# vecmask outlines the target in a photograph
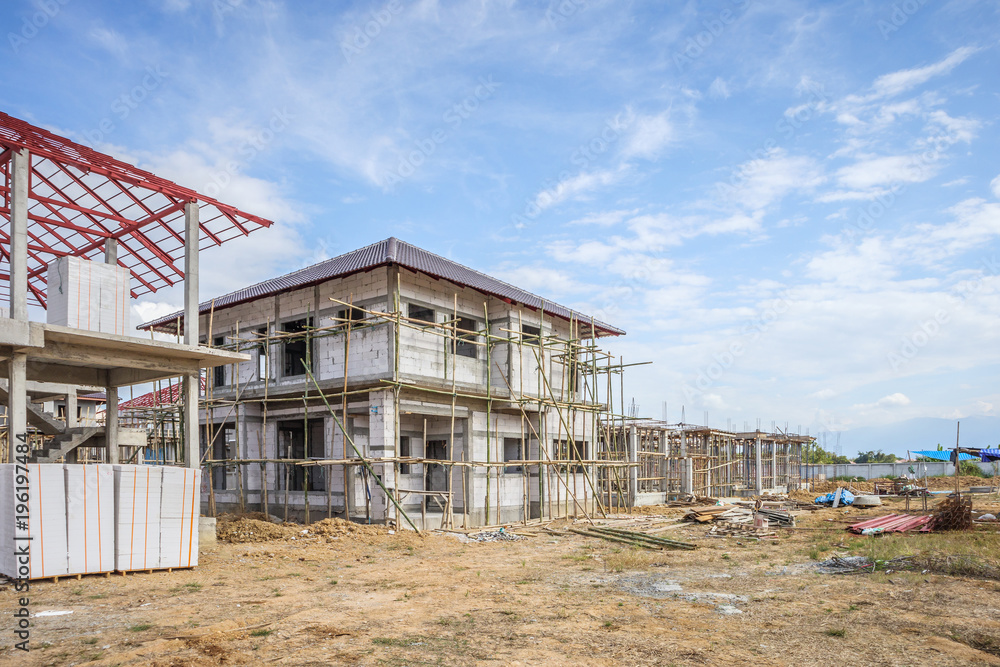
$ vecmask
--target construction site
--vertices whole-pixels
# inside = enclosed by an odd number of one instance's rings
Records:
[[[215,369],[206,379],[201,414],[202,463],[212,483],[202,495],[209,514],[251,510],[306,522],[333,516],[405,527],[462,528],[591,514],[609,508],[627,508],[692,495],[742,495],[798,488],[803,436],[760,433],[729,433],[695,426],[640,420],[624,416],[623,377],[628,365],[598,346],[601,340],[624,332],[391,237],[374,245],[201,304],[199,328],[214,348],[247,355],[250,360]],[[175,461],[180,450],[178,394],[170,383],[121,407],[121,422],[147,431],[153,460]],[[143,325],[143,329],[175,335],[184,320],[180,312]]]
[[[839,659],[858,664],[1000,664],[1000,624],[983,617],[1000,579],[997,485],[974,478],[837,482],[803,478],[803,453],[816,439],[775,428],[738,431],[639,418],[626,397],[626,372],[644,360],[627,361],[610,350],[623,330],[393,237],[221,296],[198,298],[198,250],[268,228],[271,223],[9,116],[0,115],[4,249],[0,275],[8,284],[9,315],[1,320],[6,405],[0,480],[2,598],[13,632],[0,643],[2,659],[40,665],[402,664],[731,664],[812,664]],[[184,309],[130,329],[129,301],[173,284],[183,285]],[[994,454],[962,449],[967,458]]]

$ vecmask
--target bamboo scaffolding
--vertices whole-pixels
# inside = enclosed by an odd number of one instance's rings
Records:
[[[277,482],[284,481],[284,509],[287,517],[293,505],[311,513],[310,486],[324,480],[328,517],[334,514],[332,479],[338,466],[343,478],[343,502],[337,511],[352,519],[354,471],[359,471],[369,522],[373,493],[385,493],[388,520],[392,511],[409,523],[404,507],[414,507],[419,497],[423,529],[426,525],[429,494],[440,494],[441,526],[454,529],[456,480],[461,482],[462,528],[469,529],[472,523],[497,524],[517,505],[520,522],[570,515],[607,515],[608,507],[630,508],[636,491],[655,488],[665,493],[679,485],[681,460],[671,429],[654,436],[642,432],[636,460],[630,460],[627,430],[636,422],[626,413],[623,375],[629,364],[598,347],[596,322],[570,315],[568,325],[558,323],[541,308],[537,311],[538,332],[525,333],[523,311],[511,312],[506,321],[491,316],[490,302],[480,302],[482,323],[469,326],[460,314],[476,311],[468,299],[460,305],[457,291],[440,321],[431,322],[404,315],[399,272],[387,272],[388,304],[380,308],[356,305],[353,293],[345,300],[328,298],[347,310],[320,321],[319,290],[304,331],[281,331],[269,321],[263,331],[241,331],[239,322],[224,348],[263,350],[266,372],[255,387],[248,387],[235,364],[233,388],[223,390],[211,382],[203,403],[209,447],[204,460],[211,479],[214,468],[237,468],[239,503],[244,508],[245,465],[259,466],[261,509],[268,511],[268,467],[275,466]],[[424,414],[422,456],[367,456],[355,445],[352,409],[363,409],[372,392],[391,391],[393,416],[386,419],[386,435],[399,453],[404,400],[418,399],[442,410]],[[733,488],[748,477],[736,468],[746,463],[745,441],[706,441],[692,454],[697,485],[702,489]],[[352,341],[383,328],[393,349],[390,376],[363,382],[352,377]],[[401,353],[415,335],[443,341],[444,365],[435,377],[416,380],[404,368]],[[270,376],[272,346],[306,339],[306,383],[276,382]],[[271,419],[302,418],[304,450],[302,458],[277,449],[268,457],[268,426]],[[310,412],[324,406],[344,442],[341,449],[323,448],[331,457],[319,459],[310,455]],[[313,367],[314,343],[332,339],[343,352],[343,378],[319,382]],[[246,422],[241,406],[249,400],[261,406],[258,459],[248,458],[240,426]],[[792,447],[776,449],[768,481],[798,479]],[[213,444],[236,409],[237,451],[229,460],[217,458]],[[440,417],[433,434],[448,437],[444,459],[428,458],[428,416]],[[423,489],[404,489],[402,466],[422,466]],[[163,445],[177,406],[166,406],[154,415]],[[475,450],[472,410],[485,414],[485,450]],[[480,381],[472,381],[467,360],[460,359],[459,346],[476,350]],[[431,464],[445,470],[446,491],[432,491],[428,473]],[[519,435],[519,450],[514,461],[504,439]],[[290,475],[305,479],[302,491],[291,497]],[[211,504],[215,504],[215,484],[209,484]],[[630,469],[633,476],[640,488],[630,488]],[[372,466],[378,466],[385,476],[385,484]],[[214,308],[209,317],[209,335],[212,331]],[[419,407],[404,414],[421,415]]]

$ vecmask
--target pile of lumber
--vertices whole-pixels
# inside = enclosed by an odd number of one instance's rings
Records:
[[[775,537],[776,533],[768,529],[756,527],[751,523],[737,523],[726,521],[721,521],[713,525],[708,534],[712,536],[734,536],[755,537],[759,538],[764,537]]]
[[[709,497],[702,497],[691,494],[687,494],[686,496],[666,503],[666,507],[683,507],[706,506],[710,506],[715,505],[718,501],[717,499]]]
[[[761,508],[757,512],[768,519],[770,525],[785,526],[793,527],[795,524],[795,517],[789,512],[775,509]]]
[[[699,523],[706,523],[723,520],[738,523],[753,523],[753,510],[747,508],[734,505],[721,505],[715,506],[691,508],[685,515],[684,520]]]

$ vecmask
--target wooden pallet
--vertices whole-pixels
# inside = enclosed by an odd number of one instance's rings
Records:
[[[105,578],[111,577],[112,571],[107,571],[105,572],[97,572],[81,573],[67,574],[39,577],[30,577],[28,580],[32,582],[48,582],[57,583],[61,580],[80,580],[85,576],[89,577],[94,576],[101,576]]]
[[[169,573],[178,570],[190,570],[195,568],[197,566],[176,566],[178,567],[156,568],[148,568],[129,570],[116,570],[115,573],[123,576],[141,574],[151,574],[159,572],[164,572]]]

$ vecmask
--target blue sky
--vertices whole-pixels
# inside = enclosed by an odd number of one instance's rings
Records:
[[[608,345],[627,362],[654,361],[629,372],[626,389],[644,416],[681,415],[717,426],[778,422],[815,433],[924,417],[996,416],[1000,410],[996,313],[1000,312],[1000,153],[997,139],[999,6],[981,2],[797,2],[641,3],[564,0],[560,2],[392,2],[349,3],[216,0],[18,1],[4,3],[0,105],[7,111],[279,222],[274,228],[204,254],[202,296],[208,298],[393,235],[616,324],[630,335]],[[163,291],[137,304],[138,317],[147,319],[179,307],[181,294]]]

